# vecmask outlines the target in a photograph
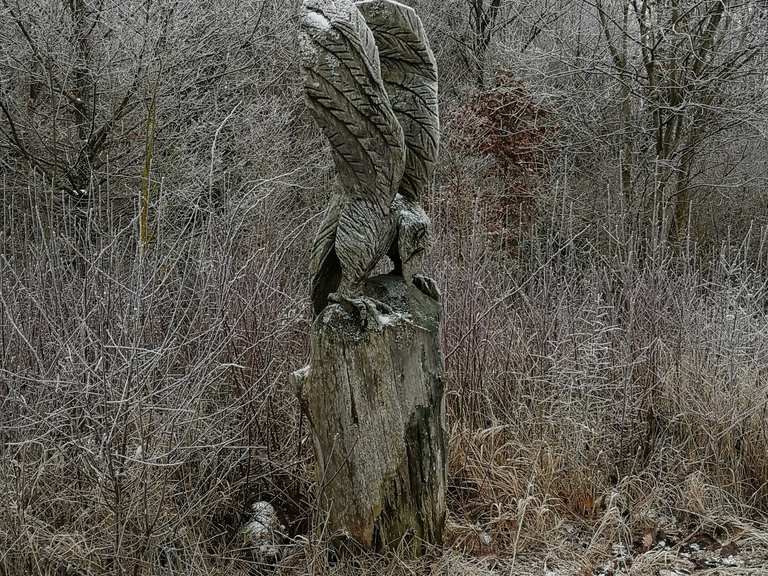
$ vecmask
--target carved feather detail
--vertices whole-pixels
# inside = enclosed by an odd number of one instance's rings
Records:
[[[399,230],[397,210],[404,206],[414,214],[424,212],[412,209],[431,180],[437,155],[439,136],[436,65],[420,20],[413,9],[389,0],[367,0],[356,4],[351,0],[305,0],[300,36],[301,61],[308,107],[330,143],[341,186],[333,196],[315,240],[312,261],[312,297],[315,315],[323,309],[331,292],[338,291],[353,297],[380,258],[386,254],[395,241]],[[424,213],[424,225],[428,228],[429,221]],[[402,200],[394,203],[398,191]]]
[[[347,0],[306,0],[300,39],[307,100],[315,118],[331,144],[339,176],[345,192],[334,207],[338,217],[331,210],[317,238],[315,264],[319,267],[313,270],[313,289],[327,283],[322,278],[331,272],[325,266],[335,266],[330,250],[334,251],[341,268],[341,280],[351,287],[362,283],[380,258],[386,253],[392,226],[390,208],[402,178],[405,162],[403,131],[392,109],[382,80],[378,51],[373,36],[364,19],[352,2]],[[332,235],[335,239],[331,247],[328,240]],[[321,300],[328,294],[317,294]]]
[[[437,64],[420,19],[412,8],[391,0],[364,0],[357,3],[357,7],[364,16],[378,46],[382,77],[394,111],[403,129],[407,153],[406,165],[399,191],[407,200],[417,202],[430,184],[439,151],[439,121]]]

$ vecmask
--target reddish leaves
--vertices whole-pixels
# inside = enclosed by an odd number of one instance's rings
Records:
[[[456,146],[472,155],[487,155],[493,157],[494,161],[491,175],[501,184],[499,193],[490,198],[497,216],[493,218],[492,232],[505,233],[514,228],[529,224],[533,216],[537,191],[545,180],[547,172],[547,162],[554,152],[551,142],[555,127],[549,119],[550,113],[537,102],[525,86],[504,75],[499,75],[496,89],[475,95],[456,111],[454,121],[458,126]]]

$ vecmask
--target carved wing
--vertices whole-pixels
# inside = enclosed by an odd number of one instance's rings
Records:
[[[402,177],[405,161],[403,131],[392,109],[382,79],[378,52],[373,36],[364,19],[351,0],[304,0],[300,39],[301,59],[307,100],[314,117],[331,143],[334,159],[344,193],[334,200],[317,236],[313,259],[313,293],[326,291],[318,287],[332,284],[330,278],[340,266],[341,274],[351,282],[361,282],[387,249],[391,227],[390,208]],[[324,304],[328,292],[313,297],[317,311],[319,299]]]
[[[340,214],[341,203],[344,199],[342,194],[334,192],[315,238],[311,258],[311,297],[314,316],[318,316],[328,303],[328,296],[338,288],[342,277],[341,264],[335,250],[336,237]]]
[[[406,167],[399,191],[405,198],[414,202],[418,201],[422,192],[430,185],[439,151],[439,128],[438,77],[436,61],[421,21],[414,9],[392,0],[362,0],[356,3],[372,32],[379,50],[382,77],[394,111],[403,128],[407,154]]]

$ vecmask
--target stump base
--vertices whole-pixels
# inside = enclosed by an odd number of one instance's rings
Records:
[[[364,322],[339,304],[329,305],[312,325],[310,365],[291,376],[313,432],[320,502],[329,515],[330,527],[370,550],[406,547],[417,555],[425,544],[441,544],[445,520],[446,456],[446,435],[444,421],[443,358],[440,347],[440,303],[412,286],[406,286],[401,276],[387,275],[369,279],[364,295],[390,306],[394,312]]]

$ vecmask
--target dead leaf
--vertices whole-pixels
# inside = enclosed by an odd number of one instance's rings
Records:
[[[573,507],[576,512],[582,516],[586,516],[587,517],[592,516],[595,510],[595,502],[592,496],[587,494],[585,494],[576,498],[573,504]]]
[[[643,552],[647,552],[653,547],[656,542],[656,530],[653,528],[648,528],[644,533],[642,540],[642,548]]]
[[[737,555],[739,551],[738,545],[734,542],[730,542],[730,543],[723,545],[720,551],[720,557],[725,558]]]

